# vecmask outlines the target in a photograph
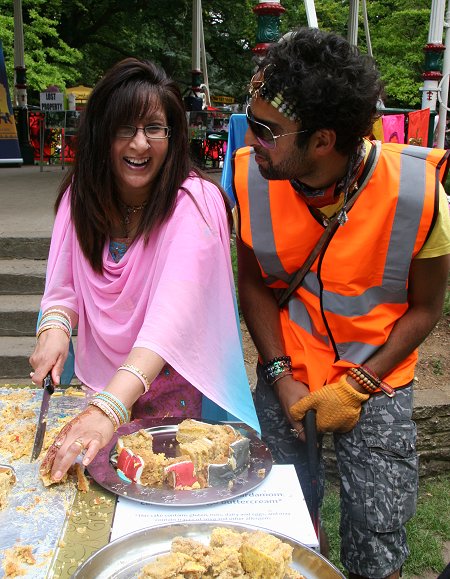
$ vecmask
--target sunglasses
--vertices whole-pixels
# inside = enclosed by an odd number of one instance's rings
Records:
[[[290,135],[305,133],[310,131],[310,129],[306,129],[298,131],[285,133],[278,135],[274,135],[271,129],[266,125],[256,120],[251,112],[250,103],[246,106],[246,118],[248,126],[256,138],[259,144],[264,148],[272,150],[276,148],[276,143],[279,138]]]

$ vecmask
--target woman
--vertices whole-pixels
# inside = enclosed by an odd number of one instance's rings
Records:
[[[164,71],[150,62],[127,59],[114,66],[93,89],[78,130],[78,148],[73,169],[62,184],[56,204],[56,216],[49,257],[46,287],[41,306],[43,313],[37,333],[37,345],[30,359],[33,383],[41,385],[48,371],[57,385],[67,356],[73,326],[78,326],[75,374],[83,383],[97,392],[86,408],[61,431],[40,467],[56,481],[60,480],[82,449],[86,466],[111,439],[115,430],[132,416],[169,416],[226,419],[230,415],[259,429],[247,381],[240,342],[229,250],[229,229],[225,202],[218,188],[190,165],[186,117],[180,92]]]

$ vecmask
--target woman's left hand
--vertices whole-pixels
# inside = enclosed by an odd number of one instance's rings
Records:
[[[90,464],[100,449],[104,447],[111,439],[114,433],[114,428],[110,419],[99,409],[94,406],[89,406],[85,410],[64,426],[48,450],[40,466],[40,472],[42,476],[50,476],[53,482],[59,482],[75,461],[79,454],[83,455],[82,464],[86,466]]]

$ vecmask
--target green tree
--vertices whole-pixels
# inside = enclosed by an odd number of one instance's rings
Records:
[[[29,103],[38,102],[38,92],[45,90],[50,85],[56,85],[62,90],[78,78],[77,65],[82,58],[82,52],[68,45],[59,35],[58,26],[61,4],[60,0],[23,0],[23,10],[24,56],[27,73],[27,83],[29,90]],[[9,85],[11,92],[14,82],[14,23],[13,2],[9,0],[0,0],[0,26]]]

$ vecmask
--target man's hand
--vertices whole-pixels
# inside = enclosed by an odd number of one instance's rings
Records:
[[[300,399],[303,399],[309,395],[309,388],[303,383],[294,379],[291,375],[286,375],[275,383],[273,387],[283,411],[292,428],[296,430],[299,434],[298,439],[304,441],[306,436],[303,433],[304,428],[300,420],[295,420],[290,413],[291,406]]]
[[[319,390],[298,401],[290,407],[290,413],[292,418],[297,421],[302,420],[308,410],[312,409],[316,410],[316,416],[317,430],[320,432],[347,432],[354,428],[359,419],[362,403],[369,398],[369,394],[359,392],[348,383],[346,379],[346,375],[343,375],[338,382],[326,385]]]

